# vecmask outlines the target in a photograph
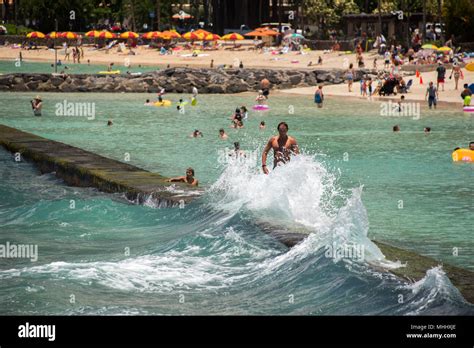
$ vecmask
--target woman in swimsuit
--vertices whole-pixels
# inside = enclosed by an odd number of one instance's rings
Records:
[[[453,66],[451,74],[449,78],[451,79],[454,73],[455,85],[455,90],[458,90],[458,85],[459,79],[461,75],[461,70],[460,66],[456,63],[454,63]]]
[[[349,66],[349,69],[346,74],[346,78],[348,82],[348,90],[349,92],[353,91],[351,89],[353,83],[355,72],[354,74],[353,64],[352,62]]]

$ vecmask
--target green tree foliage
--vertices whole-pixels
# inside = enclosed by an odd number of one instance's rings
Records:
[[[351,13],[357,13],[361,12],[354,0],[306,0],[303,8],[303,12],[304,16],[313,21],[317,23],[322,23],[326,26],[334,26],[339,23],[340,23],[343,15]]]
[[[458,42],[473,42],[472,36],[474,25],[474,3],[470,0],[445,0],[443,8],[443,16],[446,24],[446,28],[448,35],[454,34]]]

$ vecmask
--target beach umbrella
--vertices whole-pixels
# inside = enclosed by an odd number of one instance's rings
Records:
[[[304,39],[304,36],[300,34],[296,33],[292,33],[287,35],[283,38],[288,39],[288,38],[295,39]]]
[[[163,31],[162,33],[162,37],[168,39],[177,38],[181,38],[181,35],[175,31]]]
[[[201,34],[204,36],[204,37],[209,35],[213,33],[207,31],[203,29],[198,29],[194,31],[194,33],[202,35]]]
[[[128,39],[130,38],[134,39],[139,37],[139,35],[137,33],[129,31],[125,32],[120,34],[120,38],[124,39]]]
[[[116,38],[116,34],[106,31],[101,31],[103,32],[99,32],[98,36],[96,36],[97,38],[108,39]]]
[[[199,40],[203,40],[204,36],[203,34],[197,34],[194,32],[188,32],[184,34],[183,33],[182,38],[183,38],[187,40],[194,41]]]
[[[436,50],[439,48],[435,45],[431,44],[424,44],[424,45],[420,47],[423,49],[429,49]]]
[[[446,52],[448,52],[452,50],[450,47],[444,46],[439,48],[438,47],[437,51]]]
[[[92,30],[93,31],[89,31],[85,33],[85,36],[88,37],[98,37],[98,36],[100,33],[100,31]]]
[[[59,37],[69,39],[77,39],[78,37],[78,35],[76,33],[72,32],[68,31],[70,32],[64,32],[59,35]]]
[[[142,35],[142,38],[147,39],[155,39],[160,38],[162,37],[162,33],[158,31],[150,31],[152,32],[148,32]]]
[[[266,29],[264,28],[262,29],[258,29],[243,35],[248,36],[270,36],[276,36],[280,34],[276,31],[270,29]]]
[[[221,38],[224,40],[231,41],[241,40],[244,40],[244,37],[241,35],[237,33],[231,33],[229,34],[225,35]]]
[[[31,32],[26,35],[27,38],[41,38],[39,39],[45,38],[45,34],[42,33],[38,31],[33,31],[35,32]]]
[[[60,37],[61,33],[53,31],[53,32],[48,33],[46,36],[47,38],[56,39]]]
[[[175,19],[181,19],[183,20],[193,18],[193,16],[183,11],[181,11],[178,13],[173,15],[172,18]]]
[[[207,35],[204,38],[205,41],[216,41],[221,39],[221,37],[220,36],[216,34],[211,33]]]

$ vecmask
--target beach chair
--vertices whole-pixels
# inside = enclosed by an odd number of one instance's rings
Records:
[[[410,79],[406,85],[404,89],[404,92],[402,93],[408,93],[410,89],[413,84],[413,79]]]

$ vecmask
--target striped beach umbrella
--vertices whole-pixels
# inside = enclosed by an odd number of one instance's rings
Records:
[[[89,31],[85,33],[85,36],[88,37],[94,37],[92,38],[98,37],[98,36],[100,33],[100,31],[92,30],[93,31]]]
[[[139,37],[139,35],[137,33],[129,31],[126,32],[122,33],[121,33],[119,37],[123,39],[127,39],[131,38],[134,39]]]
[[[59,35],[59,37],[69,39],[77,39],[78,37],[78,35],[76,33],[68,31],[69,32],[64,32]]]
[[[231,33],[229,34],[225,35],[221,38],[224,40],[231,41],[241,40],[244,40],[244,37],[241,35],[237,33]]]
[[[61,33],[53,31],[53,32],[48,33],[46,36],[47,38],[56,39],[60,37]]]
[[[192,41],[203,40],[204,36],[203,34],[197,34],[194,32],[188,32],[184,34],[183,33],[182,38]]]
[[[35,32],[31,32],[26,35],[27,38],[38,38],[42,39],[45,38],[45,34],[42,33],[38,31],[33,31]]]
[[[157,39],[162,37],[162,36],[161,32],[157,31],[151,31],[142,35],[142,38],[147,39]]]
[[[111,39],[116,38],[116,34],[112,33],[108,31],[103,31],[98,33],[100,34],[96,37],[98,38],[105,39]]]
[[[204,38],[205,41],[216,41],[221,39],[221,37],[220,36],[216,34],[211,33],[207,35]]]
[[[207,31],[203,29],[198,29],[193,32],[200,35],[202,34],[204,37],[213,33]]]
[[[177,38],[181,38],[181,35],[175,31],[163,31],[162,33],[162,37],[165,38],[170,39]]]

